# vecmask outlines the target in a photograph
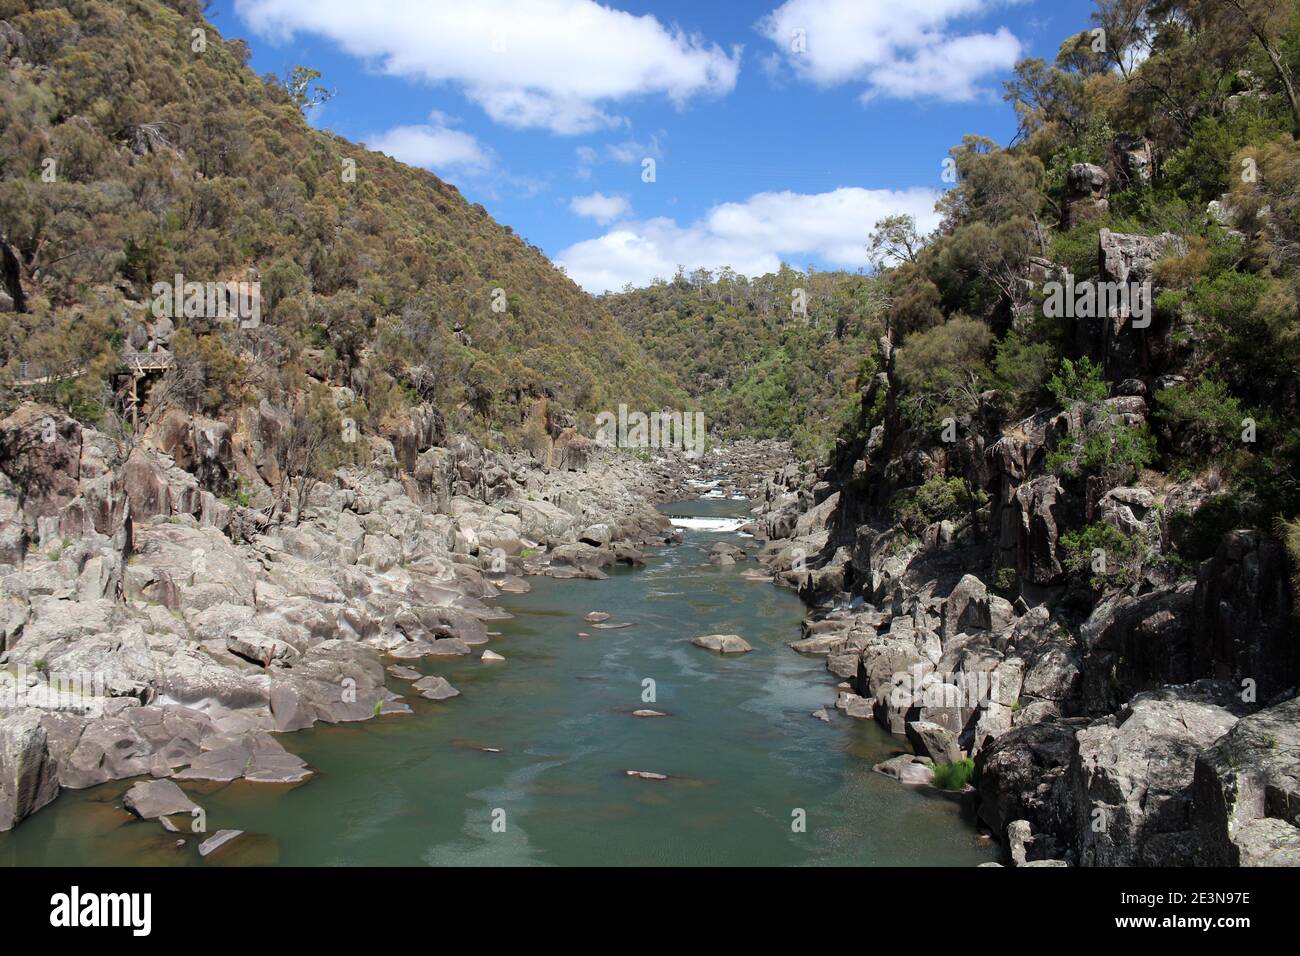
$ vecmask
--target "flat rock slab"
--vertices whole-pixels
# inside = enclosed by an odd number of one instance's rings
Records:
[[[203,750],[186,769],[174,774],[173,779],[203,780],[225,782],[241,778],[257,783],[299,783],[312,776],[312,772],[301,758],[288,752],[268,733],[255,733],[240,736],[216,735],[203,740]]]
[[[623,623],[596,623],[592,625],[594,629],[605,630],[621,629],[635,626],[629,622],[625,622]]]
[[[466,642],[458,638],[437,639],[431,643],[427,656],[452,656],[470,654],[470,647]]]
[[[827,634],[823,635],[817,635],[787,643],[791,648],[799,653],[821,655],[838,652],[845,646],[848,638],[844,635]]]
[[[488,663],[505,662],[506,658],[499,654],[490,650],[484,650],[481,656],[481,661],[484,663]]]
[[[416,641],[405,643],[387,652],[389,656],[402,660],[418,659],[432,654],[432,646],[427,642]]]
[[[641,709],[633,712],[632,716],[642,718],[667,717],[665,716],[669,716],[665,713],[650,709]]]
[[[932,784],[934,779],[931,759],[907,754],[903,754],[877,764],[872,769],[876,772],[892,777],[904,784],[917,785]]]
[[[388,673],[395,678],[413,681],[418,681],[424,676],[421,672],[412,668],[399,665],[390,665],[387,669]]]
[[[206,857],[243,835],[244,831],[233,829],[224,829],[218,831],[199,845],[199,852],[202,857]]]
[[[428,700],[444,700],[457,696],[461,693],[444,678],[440,676],[426,676],[417,681],[411,686]]]
[[[740,636],[732,634],[711,634],[697,637],[692,639],[691,643],[702,648],[725,654],[734,654],[750,652],[753,648]]]
[[[665,774],[654,772],[629,769],[625,771],[625,775],[629,777],[651,780],[667,780],[668,776]]]
[[[590,623],[599,623],[607,621],[611,616],[608,612],[593,611],[588,613],[584,616],[584,620]]]
[[[200,807],[189,799],[181,788],[170,780],[156,780],[136,783],[128,790],[123,801],[126,809],[142,819],[153,819],[174,814],[190,814]]]

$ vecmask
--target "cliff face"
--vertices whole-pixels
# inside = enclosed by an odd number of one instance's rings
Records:
[[[827,668],[841,680],[838,706],[848,717],[878,720],[916,755],[876,768],[911,782],[929,779],[930,767],[973,758],[971,781],[979,819],[1003,844],[1012,863],[1054,860],[1080,865],[1300,865],[1300,823],[1295,814],[1300,768],[1300,730],[1290,718],[1300,681],[1300,647],[1285,549],[1265,528],[1231,527],[1193,538],[1185,531],[1214,510],[1221,474],[1161,474],[1154,458],[1124,474],[1060,466],[1091,440],[1107,451],[1122,445],[1126,433],[1159,425],[1155,395],[1192,372],[1171,322],[1146,328],[1080,316],[1073,331],[1094,371],[1092,392],[1009,420],[991,391],[975,396],[970,413],[927,430],[900,410],[908,395],[893,342],[882,340],[882,370],[864,395],[861,438],[841,445],[827,466],[776,474],[755,528],[770,539],[764,554],[779,581],[797,589],[815,609],[796,650],[827,655]],[[1185,243],[1181,238],[1101,232],[1095,242],[1101,280],[1126,281]],[[1041,260],[1025,266],[1024,284],[1043,283],[1060,265]]]

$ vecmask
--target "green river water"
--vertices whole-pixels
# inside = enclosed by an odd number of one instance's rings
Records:
[[[502,633],[489,645],[508,661],[488,666],[473,658],[419,662],[417,669],[446,676],[462,695],[438,704],[407,694],[415,713],[347,725],[325,726],[278,738],[317,772],[308,783],[293,789],[244,783],[184,787],[207,811],[207,831],[235,827],[250,834],[208,861],[307,865],[973,865],[995,857],[961,814],[958,799],[929,788],[909,789],[870,770],[871,764],[901,750],[901,743],[872,722],[845,719],[833,710],[834,681],[821,658],[799,656],[784,644],[796,638],[804,607],[791,592],[741,578],[746,563],[720,569],[706,563],[708,549],[717,541],[746,542],[733,534],[691,529],[683,544],[649,551],[646,568],[614,571],[606,581],[531,579],[532,592],[499,599],[515,618],[489,624]],[[120,808],[129,780],[81,791],[64,791],[57,801],[0,838],[0,865],[203,865],[193,835],[182,846],[156,822],[137,821]],[[755,647],[751,654],[724,657],[692,646],[690,637],[714,632],[739,633]],[[742,515],[745,502],[707,500],[671,505],[673,514]],[[595,630],[581,618],[594,609],[635,625],[622,630]],[[628,778],[628,768],[667,774],[667,781]],[[634,718],[630,713],[644,707],[666,712],[667,718]],[[641,699],[646,678],[655,681],[655,702]],[[810,716],[824,705],[833,716],[829,725]],[[792,828],[798,810],[807,823],[803,833]],[[389,678],[395,692],[407,693],[407,683]]]

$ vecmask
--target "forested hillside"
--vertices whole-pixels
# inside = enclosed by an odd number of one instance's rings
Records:
[[[704,269],[601,298],[618,320],[703,408],[710,427],[721,434],[791,439],[802,456],[817,457],[829,451],[842,428],[853,419],[859,396],[856,383],[869,381],[876,370],[871,320],[882,306],[872,278],[840,272],[804,273],[785,266],[779,272],[750,279],[726,269],[716,276]]]
[[[981,493],[982,451],[1004,437],[1024,439],[1024,420],[1040,411],[1066,412],[1076,427],[1047,434],[1040,464],[1094,521],[1102,495],[1122,484],[1195,485],[1196,492],[1168,502],[1163,540],[1133,540],[1123,530],[1085,523],[1064,540],[1068,561],[1081,568],[1096,545],[1167,562],[1206,558],[1223,532],[1237,526],[1269,529],[1300,512],[1300,424],[1297,420],[1300,355],[1300,222],[1295,199],[1300,180],[1300,109],[1292,91],[1300,57],[1300,24],[1294,3],[1235,3],[1218,0],[1155,4],[1108,0],[1099,4],[1094,27],[1064,41],[1055,62],[1023,61],[1006,93],[1020,120],[1019,140],[1009,150],[972,136],[951,151],[959,182],[942,199],[943,225],[928,242],[908,234],[907,223],[889,223],[874,236],[898,249],[897,265],[886,273],[884,373],[864,405],[854,452],[879,463],[919,453],[942,475],[967,482],[972,496]],[[1075,284],[1151,285],[1151,315],[1088,315],[1086,305],[1064,316],[1046,304],[1050,283],[1071,278]],[[873,506],[898,511],[898,476],[872,490]],[[956,420],[956,440],[941,427],[949,417]]]
[[[658,407],[681,399],[605,311],[530,246],[438,178],[308,126],[302,113],[318,93],[311,70],[259,80],[247,67],[248,50],[240,40],[225,40],[204,20],[198,0],[68,0],[2,0],[0,9],[0,210],[5,289],[0,307],[0,415],[24,395],[53,402],[88,422],[103,416],[123,349],[167,353],[175,364],[169,396],[194,414],[225,417],[270,395],[293,406],[327,385],[365,434],[404,418],[421,403],[439,409],[464,430],[512,430],[540,395],[569,412],[597,411],[623,401]],[[189,281],[260,280],[262,320],[258,329],[202,320],[154,321],[150,289],[180,273]]]
[[[836,707],[905,735],[913,751],[875,767],[903,781],[972,788],[975,809],[1014,865],[1298,865],[1296,802],[1300,521],[1300,213],[1300,101],[1300,22],[1294,2],[1101,0],[1092,27],[1065,40],[1054,62],[1021,61],[1006,92],[1021,127],[1008,149],[971,135],[950,152],[957,180],[941,201],[942,227],[923,237],[904,219],[878,224],[871,245],[895,254],[882,275],[876,365],[853,428],[824,468],[802,476],[785,471],[767,497],[782,506],[761,521],[784,580],[836,619],[797,646],[828,653],[828,669],[849,681]]]

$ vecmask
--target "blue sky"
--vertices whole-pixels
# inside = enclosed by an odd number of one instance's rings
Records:
[[[945,152],[968,131],[1005,143],[1014,133],[1013,115],[1000,98],[1002,82],[1019,56],[1052,56],[1063,38],[1088,26],[1092,4],[1086,0],[743,0],[727,3],[669,0],[454,0],[216,0],[208,14],[224,36],[248,39],[255,71],[282,73],[298,62],[318,68],[335,96],[312,116],[314,124],[438,173],[542,250],[593,293],[672,274],[678,264],[761,274],[784,260],[800,268],[858,268],[865,263],[864,243],[875,219],[892,211],[910,212],[929,225]],[[642,178],[646,159],[654,160],[654,182]]]

